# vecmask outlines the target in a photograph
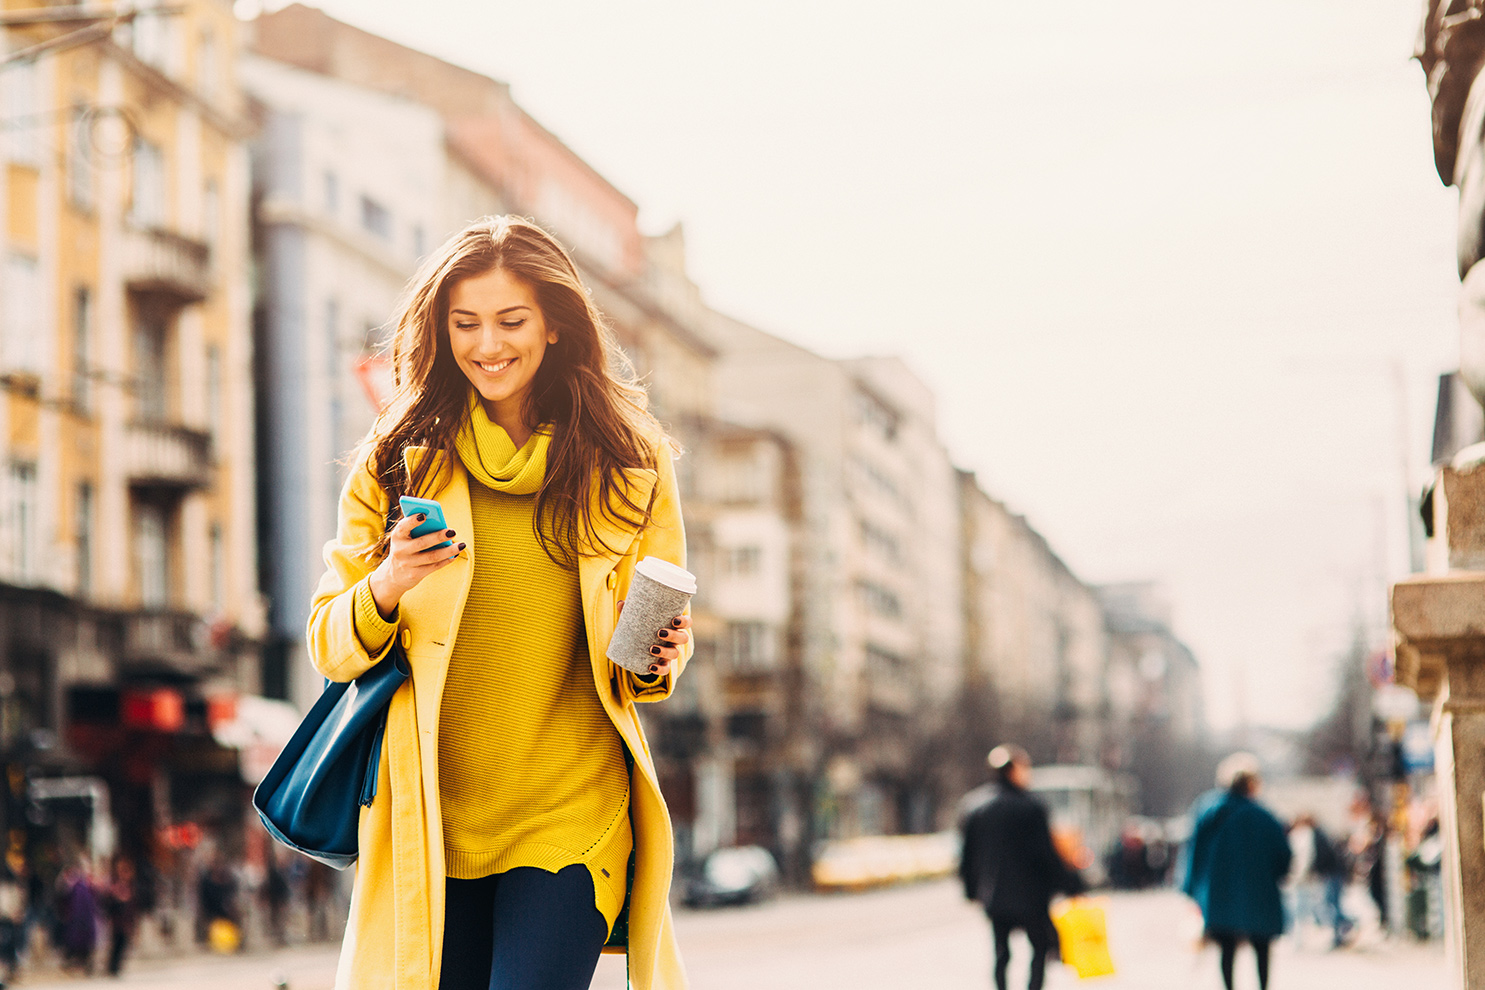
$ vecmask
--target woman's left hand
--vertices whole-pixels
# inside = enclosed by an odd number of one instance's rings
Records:
[[[685,614],[672,620],[669,626],[657,631],[657,647],[651,647],[651,653],[655,658],[650,667],[650,673],[662,676],[669,673],[671,663],[679,659],[681,646],[689,642],[690,636],[688,631],[691,626],[691,618]]]
[[[689,642],[690,636],[688,631],[692,624],[690,616],[682,615],[672,620],[670,625],[657,631],[656,642],[650,649],[652,660],[649,669],[650,674],[663,676],[669,673],[671,663],[680,657],[680,647]],[[624,602],[618,602],[618,609],[621,614]]]

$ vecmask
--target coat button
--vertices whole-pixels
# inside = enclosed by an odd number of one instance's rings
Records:
[[[401,646],[404,650],[410,648],[411,640],[410,630],[405,628],[401,630],[399,638]]]
[[[606,581],[607,587],[612,590],[617,587],[617,576],[615,572],[610,572],[607,576]]]

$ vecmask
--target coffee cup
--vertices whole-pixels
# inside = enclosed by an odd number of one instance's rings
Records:
[[[662,629],[669,628],[672,620],[683,614],[697,588],[695,575],[679,566],[654,556],[646,556],[636,566],[623,609],[606,652],[607,658],[627,670],[646,675],[656,658],[650,651]]]

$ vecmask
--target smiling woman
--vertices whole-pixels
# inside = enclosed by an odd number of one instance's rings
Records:
[[[478,393],[490,419],[499,425],[518,447],[524,445],[530,436],[524,405],[533,380],[548,346],[559,342],[555,330],[548,329],[531,286],[502,268],[459,281],[450,292],[449,332],[450,346],[455,361]]]
[[[633,381],[614,372],[622,357],[565,252],[542,228],[514,217],[476,222],[436,251],[413,280],[391,346],[396,396],[366,442],[341,498],[338,536],[326,549],[328,568],[311,607],[310,656],[324,676],[344,682],[364,673],[400,639],[413,674],[389,705],[382,776],[390,782],[361,817],[358,872],[337,987],[405,989],[586,988],[605,944],[627,949],[633,987],[684,988],[666,900],[672,868],[671,827],[634,704],[667,698],[690,652],[689,616],[677,615],[654,633],[648,674],[613,666],[604,656],[636,562],[648,555],[685,567],[685,545],[670,446]],[[405,518],[394,508],[405,493],[439,501],[448,526],[414,538],[421,516]]]

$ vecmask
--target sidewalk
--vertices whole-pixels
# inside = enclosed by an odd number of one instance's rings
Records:
[[[766,904],[742,908],[677,912],[676,931],[694,990],[983,990],[990,985],[990,935],[982,912],[965,901],[954,882],[933,882],[859,894],[783,896]],[[1081,982],[1064,966],[1049,968],[1046,990],[1221,990],[1215,949],[1196,950],[1190,936],[1190,903],[1172,891],[1107,896],[1110,945],[1118,971],[1114,977]],[[21,979],[15,986],[68,990],[112,986],[169,990],[331,990],[339,946],[321,945],[257,954],[130,962],[122,979],[74,980],[52,975]],[[1272,990],[1439,990],[1449,986],[1441,945],[1378,937],[1357,947],[1336,951],[1299,947],[1287,937],[1274,945]],[[593,984],[594,990],[623,990],[624,957],[604,956]],[[1252,955],[1243,949],[1237,967],[1237,990],[1256,988]],[[1026,947],[1017,935],[1011,986],[1025,987]]]

